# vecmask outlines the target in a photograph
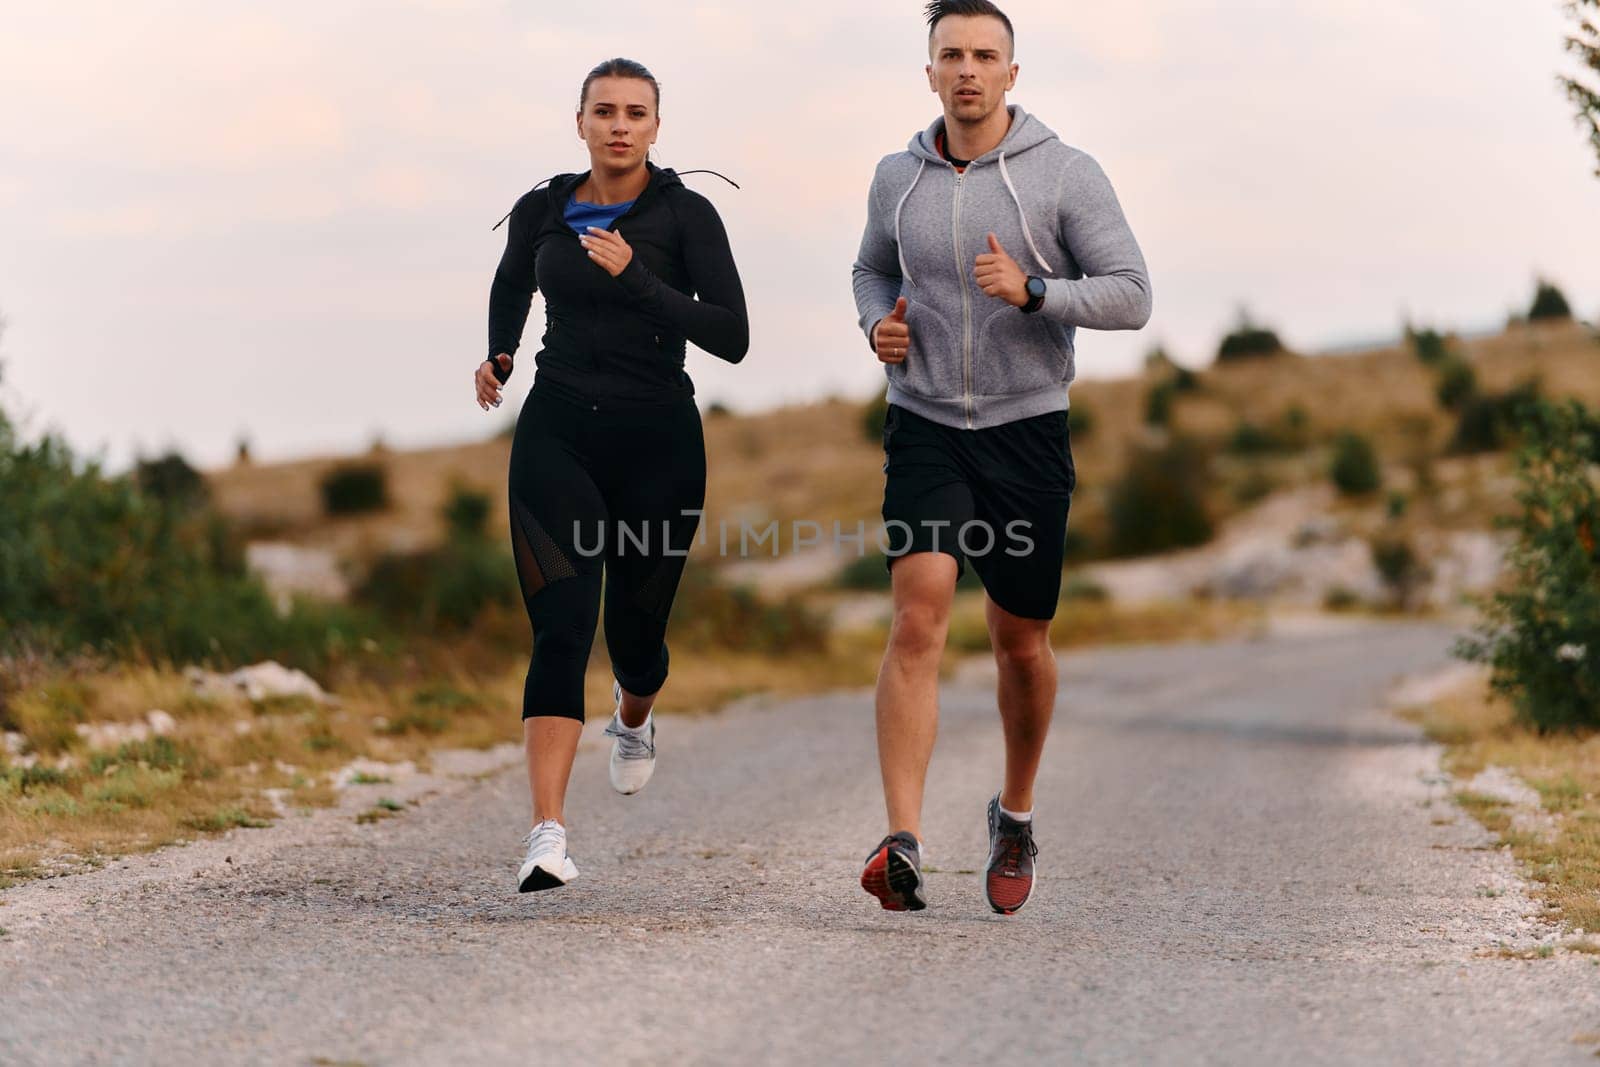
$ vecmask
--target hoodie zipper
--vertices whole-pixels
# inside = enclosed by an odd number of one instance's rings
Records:
[[[973,429],[972,420],[970,310],[970,296],[965,279],[964,262],[960,245],[961,225],[961,199],[965,172],[955,169],[955,194],[953,200],[953,219],[952,232],[958,284],[962,294],[962,349],[963,371],[963,400],[966,429]]]

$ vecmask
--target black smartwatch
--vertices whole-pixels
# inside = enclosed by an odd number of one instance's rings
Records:
[[[1044,280],[1036,276],[1028,276],[1026,283],[1026,292],[1029,300],[1019,309],[1026,314],[1036,313],[1043,305],[1046,294],[1046,286]]]

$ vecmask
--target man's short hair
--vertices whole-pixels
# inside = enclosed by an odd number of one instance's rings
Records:
[[[988,16],[997,18],[1001,21],[1014,45],[1015,35],[1011,21],[1001,9],[988,0],[932,0],[925,6],[925,13],[928,23],[930,40],[938,23],[947,16]]]

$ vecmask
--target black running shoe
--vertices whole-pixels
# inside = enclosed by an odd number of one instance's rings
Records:
[[[986,897],[993,910],[1001,914],[1010,915],[1021,909],[1030,898],[1034,884],[1034,859],[1038,852],[1032,836],[1032,823],[1013,820],[1001,811],[998,793],[988,805],[988,821],[990,848],[985,880]]]
[[[878,899],[883,909],[891,911],[919,911],[926,907],[920,863],[920,847],[915,837],[903,831],[886,837],[868,857],[863,868],[860,881],[863,888]]]

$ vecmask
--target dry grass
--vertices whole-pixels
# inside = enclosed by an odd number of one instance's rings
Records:
[[[204,699],[196,696],[179,673],[155,667],[115,667],[64,679],[43,679],[16,696],[9,714],[41,761],[30,770],[0,764],[0,886],[236,827],[264,826],[279,812],[271,791],[290,809],[325,806],[339,799],[332,777],[356,758],[427,767],[430,752],[521,741],[520,710],[525,663],[517,662],[477,677],[449,677],[402,685],[347,678],[333,707],[295,698],[253,705],[242,698]],[[823,652],[794,655],[684,655],[658,705],[663,713],[711,711],[750,693],[789,695],[872,683],[882,647],[881,635],[835,635]],[[178,723],[170,735],[97,749],[90,748],[74,726],[143,722],[151,709],[167,711]],[[591,715],[605,715],[611,707],[611,677],[604,658],[596,656],[585,687]],[[362,821],[393,815],[399,807],[381,802]]]
[[[1446,746],[1445,769],[1465,781],[1491,765],[1506,768],[1540,794],[1542,807],[1553,819],[1554,833],[1545,835],[1516,830],[1506,805],[1498,799],[1470,792],[1457,793],[1457,801],[1513,850],[1553,917],[1584,931],[1600,931],[1600,735],[1540,735],[1516,723],[1509,705],[1490,697],[1480,684],[1413,713],[1431,736]]]

